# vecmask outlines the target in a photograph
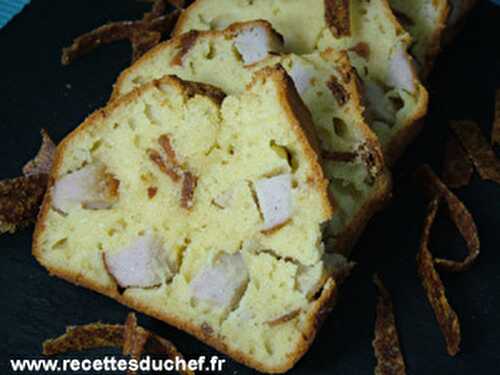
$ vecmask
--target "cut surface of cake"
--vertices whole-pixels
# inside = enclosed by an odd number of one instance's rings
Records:
[[[346,54],[330,49],[301,56],[290,53],[278,53],[284,49],[281,36],[272,30],[271,25],[264,20],[235,24],[222,31],[191,32],[176,37],[158,46],[121,74],[114,87],[113,98],[118,98],[144,83],[168,74],[174,74],[182,78],[214,85],[229,93],[241,93],[251,81],[253,73],[263,67],[280,64],[292,78],[299,94],[312,114],[315,130],[318,136],[326,174],[329,181],[329,189],[336,202],[337,210],[325,233],[328,245],[328,249],[347,254],[370,218],[386,201],[390,188],[390,177],[384,165],[382,152],[377,138],[365,122],[359,87],[359,82]],[[276,144],[273,149],[287,158],[287,151]]]
[[[171,75],[152,81],[109,103],[107,107],[93,114],[58,146],[46,196],[36,226],[33,243],[33,255],[52,274],[101,293],[186,331],[245,364],[265,372],[285,372],[308,350],[322,319],[332,306],[336,291],[336,275],[342,276],[350,265],[339,255],[325,254],[321,228],[333,215],[327,183],[318,159],[310,115],[295,90],[293,83],[281,67],[260,69],[243,93],[227,96],[212,86],[188,82]]]
[[[352,63],[364,86],[364,97],[369,118],[369,124],[377,135],[383,148],[386,160],[390,165],[396,160],[420,130],[421,120],[427,110],[428,94],[417,77],[412,58],[408,53],[411,42],[411,38],[398,22],[391,10],[386,0],[355,0],[351,1],[311,0],[197,0],[182,13],[174,31],[175,35],[194,30],[213,30],[222,29],[235,22],[263,19],[269,21],[275,30],[283,36],[285,51],[301,54],[305,54],[330,48],[347,51]]]

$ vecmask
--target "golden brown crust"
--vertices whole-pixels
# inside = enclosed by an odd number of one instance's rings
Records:
[[[174,37],[180,34],[182,34],[182,30],[184,29],[184,25],[189,15],[189,13],[199,5],[199,2],[195,0],[186,8],[182,10],[181,11],[180,15],[177,20],[176,24],[173,29],[171,33],[172,37]]]
[[[415,116],[415,121],[409,126],[405,127],[399,131],[397,136],[394,136],[392,142],[388,145],[387,150],[385,154],[385,160],[389,167],[393,166],[394,164],[399,158],[403,153],[407,147],[418,135],[423,127],[425,122],[423,118],[427,111],[428,95],[426,90],[424,88],[425,94],[425,104],[421,101],[421,105],[417,112]]]
[[[341,234],[335,238],[335,251],[349,257],[349,255],[357,241],[370,221],[372,217],[386,206],[392,197],[392,179],[389,171],[385,170],[377,179],[373,194],[359,210],[354,217],[344,229]]]
[[[167,315],[152,307],[140,303],[126,293],[120,294],[116,284],[104,285],[96,283],[77,273],[69,272],[63,268],[54,267],[45,261],[41,241],[42,234],[45,229],[45,223],[51,204],[51,188],[59,174],[65,149],[75,137],[88,127],[92,126],[103,119],[116,109],[137,99],[141,93],[167,81],[177,86],[183,92],[189,91],[183,81],[175,77],[167,76],[147,84],[116,100],[109,103],[107,107],[96,112],[87,118],[84,123],[66,137],[57,148],[50,180],[48,192],[45,196],[39,215],[33,238],[33,255],[51,274],[73,283],[93,290],[103,294],[137,310],[157,318],[189,333],[220,351],[229,355],[237,361],[249,366],[268,373],[283,373],[293,366],[308,349],[314,338],[320,322],[326,315],[334,301],[336,293],[336,283],[331,279],[325,284],[324,289],[318,300],[314,302],[307,318],[309,323],[305,327],[302,339],[293,352],[289,354],[288,361],[277,367],[269,367],[259,362],[239,351],[229,348],[218,336],[206,334],[206,329],[171,315]],[[289,117],[293,129],[302,143],[308,158],[312,161],[315,180],[324,200],[325,215],[331,216],[332,209],[328,195],[327,182],[323,175],[323,171],[317,161],[317,154],[309,143],[305,128],[312,129],[312,122],[310,114],[300,99],[290,79],[282,67],[274,69],[266,68],[256,74],[255,80],[264,79],[273,79],[280,84],[279,98]]]

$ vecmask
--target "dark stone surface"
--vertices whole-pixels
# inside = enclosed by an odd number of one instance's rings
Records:
[[[480,259],[471,271],[463,274],[443,275],[449,298],[461,320],[463,335],[462,352],[453,359],[446,354],[444,342],[416,273],[415,260],[424,212],[424,202],[410,177],[416,166],[426,161],[440,171],[447,134],[447,122],[451,119],[470,119],[478,121],[489,138],[493,114],[494,91],[500,84],[500,9],[484,1],[470,16],[462,34],[440,57],[429,83],[431,104],[424,131],[395,168],[395,197],[387,210],[377,216],[361,240],[354,256],[359,265],[345,285],[337,307],[325,323],[311,349],[290,374],[373,374],[375,363],[372,347],[376,294],[370,275],[378,269],[392,294],[400,336],[409,374],[490,374],[499,372],[500,304],[500,261],[498,224],[500,220],[500,186],[475,177],[471,185],[457,192],[476,218],[482,244]],[[111,87],[118,74],[130,61],[129,45],[122,43],[101,49],[67,67],[60,66],[60,50],[75,36],[107,21],[139,17],[146,5],[130,0],[84,1],[36,0],[0,32],[0,94],[0,153],[2,178],[19,175],[21,167],[37,150],[40,142],[39,129],[45,127],[57,142],[92,111],[106,103]],[[42,340],[61,334],[66,326],[97,321],[122,322],[129,310],[110,299],[49,276],[30,255],[31,228],[17,234],[0,236],[0,359],[1,373],[8,373],[8,360],[13,358],[40,357]],[[172,340],[188,358],[217,353],[186,334],[139,313],[140,324]],[[459,257],[464,251],[463,241],[444,224],[434,234],[433,249],[436,253]],[[79,354],[69,354],[60,358],[100,357],[117,351],[105,350]],[[223,373],[249,374],[253,371],[230,361]]]

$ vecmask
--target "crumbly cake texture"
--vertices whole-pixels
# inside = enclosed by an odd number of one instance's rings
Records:
[[[336,202],[337,210],[325,233],[327,239],[328,249],[347,254],[372,215],[384,205],[390,189],[390,177],[384,166],[382,152],[377,138],[365,122],[359,90],[359,83],[346,54],[330,49],[305,55],[279,53],[283,48],[282,37],[273,30],[267,21],[252,21],[232,25],[223,31],[192,32],[176,37],[158,46],[121,74],[116,83],[112,97],[117,98],[144,83],[168,74],[174,74],[182,78],[212,84],[229,93],[241,93],[251,80],[253,73],[265,66],[282,65],[292,78],[299,93],[312,114],[319,141],[330,192]],[[289,151],[275,144],[274,149],[285,156]]]
[[[428,93],[418,79],[411,56],[407,52],[411,44],[411,37],[401,26],[392,12],[386,0],[363,0],[343,1],[317,0],[277,0],[273,1],[263,0],[197,0],[182,13],[174,30],[174,36],[192,30],[207,30],[222,29],[235,22],[263,19],[269,21],[275,30],[284,37],[286,51],[305,54],[330,48],[347,51],[352,63],[364,86],[364,96],[369,124],[380,140],[387,163],[391,164],[396,160],[420,130],[421,124],[418,120],[424,116],[427,109]],[[350,29],[342,21],[350,22]]]
[[[440,51],[442,37],[447,24],[450,8],[448,0],[389,0],[391,7],[400,23],[410,34],[414,42],[410,50],[417,63],[417,68],[420,77],[426,78],[431,70],[435,59]]]
[[[265,372],[285,372],[308,350],[322,319],[332,308],[337,287],[335,277],[343,277],[349,266],[343,257],[324,253],[321,226],[333,216],[327,184],[314,147],[311,118],[285,71],[278,67],[259,70],[243,94],[225,96],[212,86],[187,82],[171,75],[153,81],[112,102],[105,108],[93,114],[58,146],[48,188],[35,230],[33,245],[33,255],[51,274],[99,292],[186,331],[245,364]],[[291,155],[284,155],[276,146],[288,149]]]

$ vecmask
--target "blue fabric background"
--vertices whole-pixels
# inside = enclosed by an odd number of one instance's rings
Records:
[[[24,6],[30,2],[30,0],[0,0],[0,28],[4,26],[11,18],[22,10]]]

